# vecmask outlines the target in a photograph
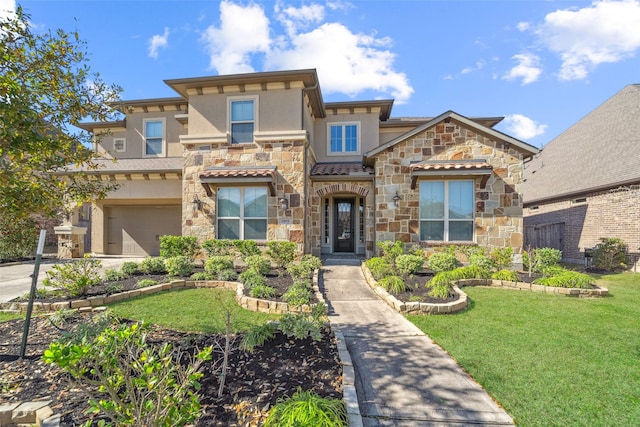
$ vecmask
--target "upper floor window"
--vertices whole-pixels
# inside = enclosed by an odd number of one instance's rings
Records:
[[[359,123],[329,123],[328,126],[328,155],[349,154],[359,154],[360,150],[359,135]]]
[[[147,156],[161,156],[164,152],[164,137],[165,119],[149,119],[144,121],[144,136],[145,140],[144,155]]]
[[[124,138],[114,138],[113,143],[115,153],[116,152],[125,152],[126,150],[126,139]]]
[[[231,143],[235,144],[244,143],[252,143],[254,139],[254,133],[257,127],[257,98],[231,98],[229,102],[229,114],[231,137]]]
[[[420,181],[420,241],[473,241],[474,235],[474,180],[451,180],[449,181]]]
[[[267,211],[268,195],[266,187],[222,187],[217,190],[217,221],[218,227],[217,234],[219,239],[246,240],[267,240]]]

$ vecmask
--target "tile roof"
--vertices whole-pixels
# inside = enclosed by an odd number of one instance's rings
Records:
[[[200,179],[213,178],[275,178],[276,167],[271,168],[211,168],[204,171],[200,174]]]
[[[434,172],[445,171],[449,172],[458,171],[463,172],[467,171],[469,172],[487,169],[492,169],[492,166],[488,162],[470,161],[463,162],[448,161],[438,162],[435,161],[431,162],[426,162],[413,164],[410,166],[411,172],[418,171],[429,171]]]
[[[363,173],[368,174],[372,174],[372,169],[364,166],[360,163],[318,163],[311,169],[311,176],[330,176],[351,175],[355,174],[362,175]]]
[[[612,188],[640,181],[640,84],[633,84],[625,87],[581,119],[543,147],[541,153],[525,164],[523,190],[524,204],[551,199],[560,199],[603,189]]]

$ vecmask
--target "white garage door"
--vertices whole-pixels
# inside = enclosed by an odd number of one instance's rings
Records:
[[[181,235],[181,206],[115,206],[107,208],[107,234],[108,244],[107,253],[113,255],[152,256],[159,255],[160,246],[159,237],[163,235]]]

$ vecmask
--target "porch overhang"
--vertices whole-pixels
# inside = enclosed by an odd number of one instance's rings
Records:
[[[373,169],[365,166],[361,163],[347,162],[333,162],[329,163],[318,163],[312,167],[310,178],[313,181],[338,181],[342,180],[353,181],[372,181],[374,177]]]
[[[482,176],[481,188],[485,188],[487,180],[492,173],[493,167],[485,161],[481,160],[470,160],[460,161],[450,160],[448,161],[428,161],[415,163],[410,166],[411,178],[411,189],[415,189],[417,185],[417,181],[422,177],[449,177]]]
[[[211,186],[220,185],[250,185],[260,183],[264,183],[269,189],[271,197],[276,195],[275,187],[277,167],[245,167],[241,168],[235,167],[216,167],[208,168],[199,175],[200,181],[208,196],[213,196],[213,191]]]

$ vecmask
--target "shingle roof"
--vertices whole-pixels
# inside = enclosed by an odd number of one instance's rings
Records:
[[[372,173],[372,169],[363,167],[362,163],[318,163],[311,169],[311,176],[334,176],[358,174],[362,174],[363,172]]]
[[[640,182],[640,84],[633,84],[625,87],[546,145],[540,154],[525,164],[523,191],[525,204],[551,199],[566,197],[601,189],[611,188],[634,182]]]

